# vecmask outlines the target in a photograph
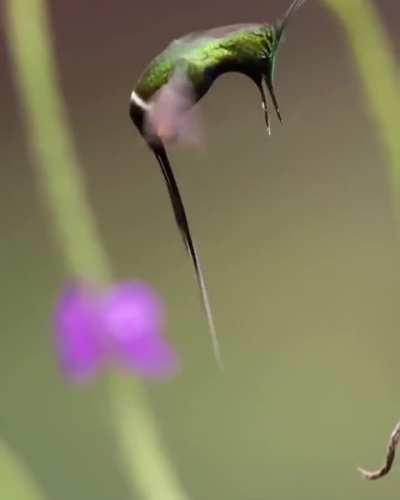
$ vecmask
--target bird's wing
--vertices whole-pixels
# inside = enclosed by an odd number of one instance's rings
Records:
[[[161,140],[164,144],[175,143],[192,146],[199,146],[202,142],[203,137],[200,116],[198,109],[193,107],[196,101],[194,91],[191,83],[187,75],[187,65],[183,64],[179,64],[168,82],[159,89],[149,102],[149,108],[146,114],[145,123],[145,134],[149,137],[155,137]]]

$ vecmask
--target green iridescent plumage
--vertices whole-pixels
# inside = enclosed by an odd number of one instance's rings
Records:
[[[192,238],[184,207],[165,148],[165,143],[178,138],[189,126],[188,116],[193,105],[202,98],[219,75],[229,72],[237,72],[247,75],[256,85],[260,94],[268,132],[270,132],[270,124],[266,97],[263,84],[269,90],[278,118],[281,119],[273,84],[276,53],[283,33],[290,17],[306,0],[294,0],[282,19],[273,24],[260,23],[231,25],[191,34],[170,43],[164,51],[153,59],[143,73],[131,95],[130,108],[131,118],[153,152],[159,164],[168,189],[176,221],[184,241],[186,248],[192,259],[201,293],[202,302],[206,312],[216,357],[222,367],[222,362],[207,292],[197,251]]]
[[[167,83],[176,69],[180,67],[186,68],[187,74],[192,85],[197,99],[203,96],[217,76],[228,71],[240,71],[253,76],[269,70],[270,61],[274,56],[278,45],[277,34],[274,27],[266,25],[241,24],[190,35],[174,41],[158,56],[152,61],[141,77],[135,91],[142,99],[147,100],[153,96],[161,87]]]

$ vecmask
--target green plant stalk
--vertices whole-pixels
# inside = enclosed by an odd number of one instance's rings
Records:
[[[7,31],[9,47],[14,68],[16,85],[19,92],[33,162],[40,185],[41,195],[53,219],[52,229],[69,269],[76,278],[84,276],[96,281],[107,282],[110,278],[110,268],[105,252],[102,247],[91,209],[87,202],[83,175],[76,153],[64,103],[59,90],[57,69],[53,52],[51,31],[48,20],[45,0],[8,0],[7,19]]]
[[[77,279],[82,278],[104,285],[112,281],[111,267],[96,226],[95,219],[87,199],[83,171],[79,163],[65,106],[59,86],[48,8],[45,0],[6,0],[6,32],[11,59],[14,69],[16,85],[24,113],[26,130],[33,161],[40,184],[40,193],[51,216],[56,240],[72,275]],[[138,381],[124,379],[114,376],[109,379],[110,403],[114,426],[128,481],[132,486],[133,497],[137,489],[146,500],[185,500],[186,496],[164,450],[155,418],[150,409],[143,389]]]
[[[163,450],[159,442],[159,437],[155,431],[157,424],[154,414],[149,412],[145,404],[139,404],[145,400],[144,387],[137,383],[133,388],[130,380],[125,377],[114,376],[110,379],[114,401],[113,408],[121,450],[127,470],[135,471],[135,474],[128,475],[133,490],[139,485],[144,498],[151,500],[188,500],[188,497],[179,483],[170,462],[166,458]],[[133,432],[132,426],[136,426]],[[132,396],[134,401],[132,405]]]
[[[368,0],[321,0],[336,15],[346,32],[348,40],[353,52],[354,60],[361,78],[366,98],[367,108],[374,122],[391,170],[391,180],[397,207],[399,203],[397,199],[400,191],[400,82],[397,61],[390,40],[382,22],[375,3]]]
[[[28,470],[26,467],[5,442],[0,440],[0,476],[1,494],[3,498],[15,500],[42,500],[44,496]]]
[[[389,164],[393,199],[394,216],[400,223],[400,84],[398,69],[398,64],[390,41],[375,4],[369,0],[322,0],[338,18],[345,30],[362,80],[367,104],[371,117],[375,124]],[[392,467],[399,440],[399,425],[398,423],[391,435],[384,464],[381,468],[375,471],[367,471],[363,469],[359,469],[364,478],[371,480],[378,479],[389,473]]]

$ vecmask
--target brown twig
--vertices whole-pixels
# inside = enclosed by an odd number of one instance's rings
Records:
[[[381,478],[388,474],[391,470],[394,462],[396,453],[396,449],[399,443],[400,439],[400,421],[394,429],[390,437],[387,447],[386,460],[383,466],[379,469],[375,471],[368,471],[361,468],[358,469],[361,473],[364,478],[370,480],[376,480]]]

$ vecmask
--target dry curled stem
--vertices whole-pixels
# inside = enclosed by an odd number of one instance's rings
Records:
[[[375,471],[369,471],[359,468],[359,470],[364,478],[370,480],[376,480],[381,478],[388,474],[391,470],[394,462],[396,453],[396,449],[400,440],[400,421],[395,427],[390,437],[387,447],[386,460],[383,466],[379,469]]]

